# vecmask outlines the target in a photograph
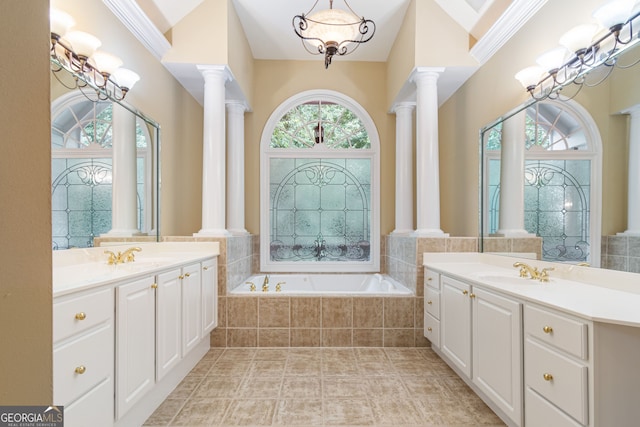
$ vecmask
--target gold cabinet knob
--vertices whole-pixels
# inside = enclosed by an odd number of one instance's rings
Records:
[[[151,286],[152,289],[157,289],[158,287],[157,283],[153,283]]]
[[[86,318],[86,313],[82,312],[80,312],[75,314],[75,319],[78,320],[85,320]]]
[[[463,290],[462,293],[464,295],[468,295],[468,291],[467,290]]]
[[[190,273],[185,273],[184,276],[186,277],[190,277]]]
[[[428,327],[427,330],[428,332],[432,332],[432,327]]]
[[[427,302],[428,305],[432,305],[432,301],[430,300],[428,301]]]
[[[74,371],[78,374],[84,374],[86,371],[86,367],[82,365],[76,367]]]
[[[206,271],[210,268],[206,266],[203,266],[203,270]]]
[[[543,379],[546,381],[552,381],[553,379],[553,378],[552,374],[548,373],[544,373],[543,375]]]
[[[550,326],[544,326],[543,328],[543,332],[547,334],[549,334],[553,332],[553,328]]]
[[[428,281],[432,281],[432,277],[428,277],[427,280]]]
[[[477,296],[473,293],[472,293],[468,296],[473,299],[474,298]]]
[[[181,280],[185,278],[185,276],[184,275],[180,275],[177,277]]]

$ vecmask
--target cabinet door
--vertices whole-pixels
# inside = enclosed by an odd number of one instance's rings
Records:
[[[522,425],[522,336],[521,327],[522,323],[521,304],[513,300],[473,287],[473,340],[472,344],[473,354],[473,382],[518,425]]]
[[[182,272],[182,332],[183,336],[182,347],[182,353],[183,357],[197,345],[202,336],[201,296],[201,271],[200,262],[183,267]]]
[[[156,380],[159,381],[181,360],[182,338],[182,302],[181,281],[179,277],[181,273],[180,268],[157,275],[156,304]]]
[[[441,334],[440,338],[441,350],[448,359],[463,373],[469,378],[471,375],[471,300],[469,297],[471,287],[467,284],[445,276],[441,276],[441,304],[440,306]]]
[[[204,337],[217,326],[217,306],[218,302],[217,293],[217,258],[206,261],[202,263],[202,316],[203,324],[202,328]]]
[[[116,413],[118,419],[124,414],[154,386],[155,368],[155,285],[154,277],[148,277],[116,287],[117,302],[116,311],[117,320],[116,339]]]

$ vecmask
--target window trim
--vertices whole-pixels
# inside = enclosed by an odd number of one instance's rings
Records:
[[[353,99],[337,91],[319,89],[302,92],[292,96],[280,104],[273,112],[264,126],[260,144],[260,267],[262,272],[380,272],[380,162],[379,157],[380,145],[379,134],[374,122],[366,110]],[[369,262],[350,262],[346,261],[336,262],[273,262],[270,258],[270,199],[269,176],[270,158],[371,158],[372,179],[371,184],[370,230],[371,256]],[[368,134],[371,148],[365,149],[331,149],[321,146],[310,148],[270,148],[271,137],[276,126],[284,114],[298,105],[317,100],[324,102],[331,102],[341,105],[350,110],[360,119]]]

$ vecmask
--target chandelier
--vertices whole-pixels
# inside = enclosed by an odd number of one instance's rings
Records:
[[[292,24],[295,32],[302,40],[302,44],[310,54],[323,54],[325,59],[325,69],[329,66],[334,55],[342,56],[352,52],[362,43],[369,41],[373,37],[376,28],[374,22],[358,16],[351,8],[346,0],[343,0],[348,10],[338,9],[333,9],[333,0],[329,0],[329,9],[313,12],[319,0],[316,0],[312,8],[305,14],[294,16]]]
[[[573,98],[585,86],[595,86],[605,81],[614,68],[629,68],[637,64],[640,60],[624,65],[618,63],[618,57],[640,41],[639,36],[633,26],[635,20],[640,16],[640,12],[635,8],[636,0],[614,0],[603,5],[594,11],[592,15],[597,22],[580,25],[570,30],[559,39],[560,46],[546,52],[537,59],[537,65],[526,68],[514,75],[535,100],[550,99],[559,99],[561,89],[574,84],[578,89],[568,98]],[[600,71],[591,73],[596,69]]]
[[[51,70],[61,84],[70,89],[82,89],[88,86],[95,90],[97,97],[101,100],[112,99],[118,101],[123,100],[128,92],[139,79],[138,75],[132,71],[121,67],[122,61],[114,55],[97,50],[101,44],[100,40],[88,33],[81,31],[69,31],[75,24],[73,18],[65,12],[55,9],[50,9],[50,25],[51,41],[50,54]],[[69,72],[73,77],[73,84],[67,84],[58,77],[57,73],[63,69]]]

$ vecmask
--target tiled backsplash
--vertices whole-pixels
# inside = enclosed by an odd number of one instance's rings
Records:
[[[602,236],[601,253],[601,267],[616,270],[629,272],[640,273],[640,236],[614,235]]]

